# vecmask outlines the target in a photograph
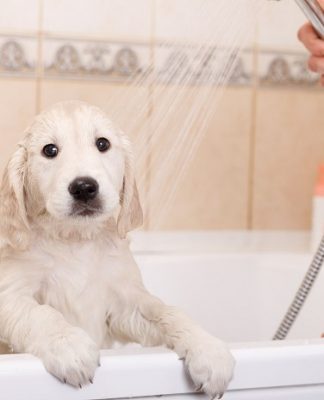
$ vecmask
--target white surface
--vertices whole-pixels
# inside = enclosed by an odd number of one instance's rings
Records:
[[[102,38],[106,40],[132,40],[149,41],[151,32],[151,28],[152,0],[68,0],[44,0],[44,12],[43,25],[44,31],[53,35],[67,35],[76,37],[91,38]]]
[[[291,253],[295,254],[308,253],[310,249],[310,233],[307,231],[252,231],[242,230],[230,231],[222,230],[220,231],[136,231],[131,234],[131,247],[134,252],[147,254],[166,253],[190,254],[195,253],[238,253],[242,254],[253,253]]]
[[[41,2],[36,0],[0,0],[0,31],[8,33],[36,33],[39,27],[40,4],[43,8],[42,26],[45,32],[54,35],[62,35],[75,36],[83,38],[99,38],[121,40],[149,40],[153,24],[157,40],[163,40],[181,41],[190,39],[196,42],[209,40],[213,30],[213,26],[206,22],[209,16],[215,15],[215,29],[217,29],[217,14],[219,7],[214,0],[155,0],[97,0],[45,0]],[[305,22],[305,18],[293,0],[272,1],[268,0],[260,0],[264,5],[264,12],[260,15],[256,37],[251,38],[247,45],[252,45],[255,40],[261,48],[293,50],[299,51],[303,49],[297,38],[297,30]],[[255,14],[251,0],[240,0],[247,14]],[[231,25],[231,19],[230,15],[226,17],[229,29],[233,29]]]
[[[134,350],[122,351],[102,351],[101,366],[98,370],[93,384],[81,389],[72,388],[59,382],[45,371],[40,361],[35,358],[25,355],[0,356],[0,385],[2,398],[13,400],[81,400],[126,398],[133,397],[141,398],[149,396],[189,394],[195,391],[185,373],[182,362],[178,360],[176,354],[163,350],[148,349],[139,351]],[[324,398],[324,341],[309,343],[293,343],[284,345],[280,343],[265,343],[261,346],[246,348],[241,346],[232,350],[237,362],[236,374],[224,399],[265,399],[264,395],[270,392],[272,396],[279,390],[280,397],[275,398],[289,399],[289,395],[294,395],[294,399],[304,399],[305,389],[304,385],[307,385],[307,395],[313,394],[308,399],[316,400]]]
[[[167,303],[180,307],[209,331],[213,334],[231,342],[244,341],[270,340],[297,290],[312,258],[310,254],[271,253],[231,254],[202,254],[197,253],[187,255],[179,254],[137,255],[136,258],[142,270],[144,281],[148,289]],[[324,315],[323,311],[324,297],[324,272],[322,272],[289,337],[294,339],[305,338],[319,338],[324,329]]]
[[[306,51],[297,38],[297,30],[306,22],[306,18],[294,0],[283,0],[279,1],[273,0],[260,0],[265,2],[265,7],[258,21],[257,40],[259,47],[263,48],[284,50]]]
[[[21,33],[34,34],[38,31],[39,27],[39,6],[40,0],[28,0],[28,2],[25,0],[0,0],[0,32],[11,33]]]

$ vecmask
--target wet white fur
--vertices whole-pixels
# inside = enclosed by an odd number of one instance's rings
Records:
[[[4,174],[0,194],[0,335],[17,352],[29,352],[41,358],[47,370],[63,381],[75,386],[87,384],[93,379],[99,360],[99,349],[111,346],[114,341],[139,343],[146,346],[165,345],[176,352],[184,361],[195,384],[213,397],[224,392],[232,376],[234,361],[225,344],[204,331],[176,308],[167,306],[146,291],[139,270],[130,252],[126,235],[128,231],[140,225],[142,218],[133,172],[129,142],[100,109],[78,102],[59,103],[36,118],[12,157]],[[103,202],[103,212],[95,217],[74,217],[69,215],[73,200],[67,189],[70,182],[78,176],[90,176],[98,181],[100,195]],[[59,146],[59,156],[54,159],[46,159],[41,152],[42,148],[51,142]],[[97,137],[107,137],[111,143],[111,150],[101,154],[94,144]]]

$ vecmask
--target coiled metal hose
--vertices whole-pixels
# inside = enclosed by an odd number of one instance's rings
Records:
[[[272,340],[282,340],[286,338],[300,311],[307,298],[320,271],[324,260],[324,236],[312,262],[292,303],[289,308]],[[295,0],[320,36],[324,39],[324,15],[323,11],[316,0]]]
[[[297,292],[293,301],[290,306],[281,323],[272,340],[284,340],[288,334],[297,317],[309,294],[320,271],[324,261],[324,237],[323,237],[317,251],[307,272]]]

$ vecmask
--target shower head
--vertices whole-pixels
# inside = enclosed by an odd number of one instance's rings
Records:
[[[324,39],[324,13],[317,0],[295,0],[296,2],[304,13],[315,29],[320,37]]]
[[[299,6],[307,18],[309,20],[320,37],[324,39],[324,13],[317,0],[295,0],[295,1]],[[281,0],[277,0],[275,1],[279,1]]]

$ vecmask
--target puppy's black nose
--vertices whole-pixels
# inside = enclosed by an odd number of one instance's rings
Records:
[[[99,190],[99,186],[97,182],[97,181],[90,177],[78,177],[70,184],[68,189],[73,198],[76,200],[85,202],[94,199],[97,195]]]

